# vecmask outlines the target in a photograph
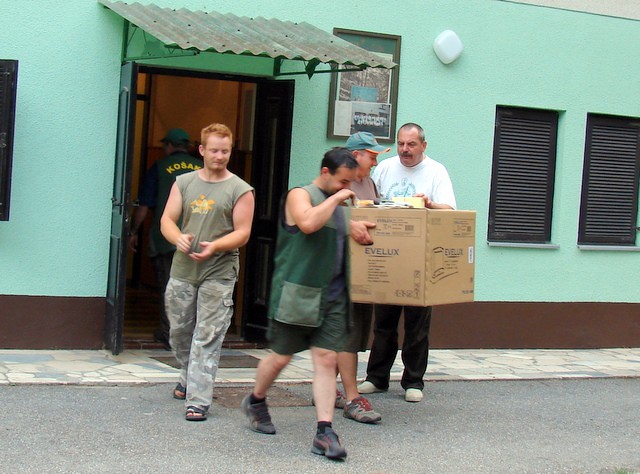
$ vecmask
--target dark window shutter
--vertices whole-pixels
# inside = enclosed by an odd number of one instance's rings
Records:
[[[609,245],[635,245],[640,168],[640,119],[588,114],[587,123],[578,244]]]
[[[555,170],[558,118],[558,112],[552,111],[507,107],[497,107],[496,113],[488,231],[488,240],[499,242],[546,243],[551,241],[551,225]]]
[[[14,127],[18,61],[12,60],[0,60],[0,221],[5,221],[9,220],[9,211],[13,146]]]

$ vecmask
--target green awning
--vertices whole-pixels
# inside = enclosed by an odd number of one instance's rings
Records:
[[[119,15],[135,28],[139,28],[161,43],[163,47],[155,51],[165,55],[155,57],[170,57],[176,50],[191,51],[193,55],[202,52],[210,52],[271,58],[275,60],[277,72],[283,60],[304,61],[306,70],[299,72],[312,76],[319,64],[328,64],[334,66],[334,70],[364,69],[369,67],[390,69],[396,66],[391,60],[357,46],[305,22],[295,22],[272,19],[243,17],[215,12],[195,11],[180,9],[161,8],[153,4],[147,5],[106,0],[97,1]],[[124,60],[130,59],[125,48]]]

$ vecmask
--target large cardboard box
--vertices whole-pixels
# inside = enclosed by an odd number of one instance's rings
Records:
[[[370,231],[373,239],[373,246],[362,246],[351,240],[350,246],[351,268],[351,297],[354,302],[425,306],[474,301],[475,211],[416,209],[352,208],[352,220],[364,220],[374,222],[377,226]]]

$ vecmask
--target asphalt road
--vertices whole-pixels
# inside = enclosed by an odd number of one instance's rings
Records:
[[[221,397],[206,422],[185,422],[183,404],[169,397],[172,385],[114,386],[0,386],[0,469],[4,472],[36,473],[170,472],[209,473],[322,473],[326,472],[393,473],[640,473],[640,378],[617,379],[462,382],[428,382],[423,403],[407,404],[397,382],[387,393],[370,395],[370,399],[384,419],[379,425],[364,425],[345,419],[338,410],[333,424],[349,454],[345,463],[333,462],[309,452],[315,425],[312,406],[276,406],[270,411],[279,432],[273,437],[249,431],[247,421],[237,408],[223,406]],[[307,400],[311,387],[304,385],[285,386],[288,393],[299,400]]]

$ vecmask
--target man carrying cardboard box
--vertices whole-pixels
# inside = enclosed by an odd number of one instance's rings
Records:
[[[296,353],[310,348],[314,369],[312,389],[317,421],[316,434],[312,443],[312,452],[337,460],[343,460],[347,454],[332,426],[336,389],[337,358],[345,343],[349,323],[348,264],[348,239],[355,224],[350,223],[348,208],[342,204],[356,196],[349,188],[356,176],[357,162],[346,148],[336,148],[327,152],[322,160],[320,174],[307,186],[293,188],[286,194],[281,206],[269,309],[269,324],[267,334],[272,352],[259,363],[252,392],[244,398],[240,408],[249,419],[251,430],[266,434],[275,434],[276,430],[271,420],[266,399],[268,389]]]
[[[382,419],[381,415],[375,411],[367,399],[359,394],[357,387],[357,352],[368,350],[368,342],[372,321],[373,305],[364,303],[353,303],[353,323],[348,335],[344,350],[338,354],[338,367],[345,393],[337,391],[335,407],[343,409],[343,417],[363,423],[377,423]],[[380,145],[372,134],[368,132],[357,132],[349,137],[345,146],[352,154],[358,163],[356,178],[351,184],[351,190],[355,193],[357,200],[367,200],[373,202],[379,195],[376,187],[370,176],[371,170],[377,163],[378,154],[388,152],[390,148]]]
[[[427,368],[429,347],[429,334],[431,318],[431,307],[384,305],[375,304],[374,337],[368,364],[366,380],[358,386],[359,393],[366,394],[386,391],[389,387],[390,371],[398,352],[398,325],[401,314],[404,309],[404,339],[402,349],[402,359],[404,366],[401,383],[405,391],[405,400],[409,402],[418,402],[422,400],[424,385],[423,378]],[[422,197],[426,208],[435,209],[456,209],[456,202],[452,184],[445,166],[425,155],[427,144],[423,128],[414,123],[405,123],[397,132],[397,155],[383,161],[375,168],[372,178],[382,197],[389,199],[396,197]]]

